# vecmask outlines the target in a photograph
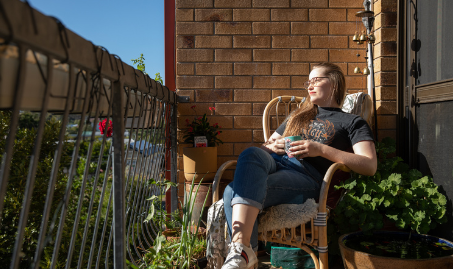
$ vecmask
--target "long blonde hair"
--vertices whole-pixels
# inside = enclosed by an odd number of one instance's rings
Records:
[[[309,96],[302,106],[294,111],[291,115],[287,121],[286,129],[283,134],[284,137],[289,136],[300,135],[302,129],[308,128],[310,121],[314,119],[318,112],[318,106],[312,103]],[[346,84],[344,75],[339,66],[332,63],[326,62],[313,65],[313,69],[322,68],[325,73],[324,75],[329,78],[329,80],[332,86],[331,96],[340,107],[343,102],[346,94]]]

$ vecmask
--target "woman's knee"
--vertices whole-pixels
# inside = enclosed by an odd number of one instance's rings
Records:
[[[269,154],[260,148],[256,147],[249,147],[242,151],[238,158],[238,161],[256,159],[262,161],[266,156],[262,154]]]

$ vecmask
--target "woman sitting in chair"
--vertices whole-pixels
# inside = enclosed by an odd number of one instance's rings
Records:
[[[258,241],[257,216],[263,209],[280,204],[302,204],[309,198],[318,199],[324,174],[332,163],[337,162],[345,164],[353,171],[365,175],[373,175],[377,167],[377,160],[372,132],[365,120],[358,116],[352,114],[344,113],[341,109],[346,92],[345,79],[343,73],[337,65],[330,63],[322,63],[314,66],[305,85],[310,98],[299,108],[292,113],[285,121],[260,148],[253,147],[245,150],[239,156],[233,181],[226,189],[224,193],[224,208],[231,240],[230,250],[222,269],[245,268],[257,267],[258,261],[254,251],[257,247]],[[302,136],[302,140],[292,142],[288,152],[284,151],[285,145],[284,136]],[[354,153],[346,151],[352,148]]]

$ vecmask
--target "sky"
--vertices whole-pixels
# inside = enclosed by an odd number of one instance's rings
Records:
[[[104,47],[112,54],[118,55],[126,64],[133,65],[131,59],[137,59],[142,52],[145,58],[146,72],[154,79],[155,73],[159,72],[163,78],[165,78],[164,63],[164,0],[29,0],[30,5],[41,13],[58,18],[67,28],[76,33],[85,39]]]

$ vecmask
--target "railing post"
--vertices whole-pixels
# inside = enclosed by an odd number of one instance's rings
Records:
[[[169,93],[174,94],[175,98],[175,102],[172,106],[171,115],[171,123],[170,127],[171,131],[171,181],[177,184],[177,139],[176,141],[177,133],[177,110],[176,93],[174,92]],[[177,187],[171,187],[171,211],[173,212],[178,209],[178,198],[177,193],[178,195]]]
[[[125,225],[125,202],[126,204],[125,196],[124,155],[124,137],[123,96],[123,84],[121,80],[113,82],[113,121],[112,119],[113,127],[113,242],[114,268],[119,269],[126,268],[126,254]]]

